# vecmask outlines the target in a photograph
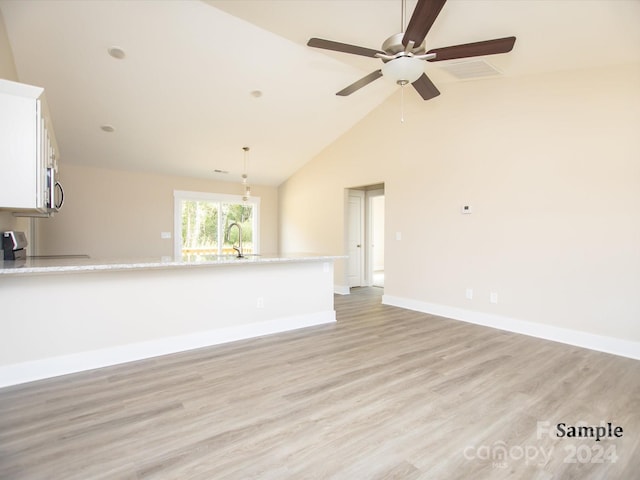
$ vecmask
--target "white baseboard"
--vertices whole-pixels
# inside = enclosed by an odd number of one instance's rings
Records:
[[[412,310],[508,331],[594,350],[640,360],[640,343],[623,339],[605,336],[549,325],[515,319],[497,315],[478,312],[388,295],[383,295],[382,304],[395,306]]]
[[[334,285],[334,292],[335,294],[344,295],[349,295],[350,293],[350,288],[349,286],[341,285]]]
[[[113,365],[225,343],[318,325],[336,322],[335,310],[275,319],[263,322],[241,325],[180,336],[164,338],[105,349],[49,358],[4,366],[0,366],[0,387],[4,387]]]

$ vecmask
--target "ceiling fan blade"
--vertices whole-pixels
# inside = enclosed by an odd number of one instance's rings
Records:
[[[433,62],[453,59],[504,53],[511,51],[515,43],[516,37],[512,36],[503,38],[459,45],[433,49],[426,53],[435,53],[436,57],[427,61]]]
[[[427,76],[424,72],[416,81],[412,83],[417,92],[421,95],[424,100],[428,100],[437,96],[440,95],[440,92]]]
[[[340,52],[376,58],[376,53],[385,53],[381,51],[333,41],[316,38],[312,38],[308,41],[307,45],[312,47],[325,49]]]
[[[374,81],[382,76],[382,70],[377,70],[364,77],[340,91],[335,94],[341,96],[347,96]]]
[[[402,43],[406,47],[410,41],[414,41],[414,46],[417,47],[421,45],[445,3],[447,0],[418,0],[417,4],[405,32]]]

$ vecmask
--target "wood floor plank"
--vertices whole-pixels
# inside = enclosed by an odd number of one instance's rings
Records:
[[[215,346],[18,386],[0,389],[0,478],[4,480],[171,479],[191,480],[232,479],[483,479],[630,479],[640,470],[640,362],[570,346],[382,305],[379,288],[363,288],[335,298],[338,323]],[[537,422],[576,424],[579,420],[595,424],[610,421],[625,428],[623,437],[603,440],[558,438],[552,435],[538,435]],[[592,462],[596,446],[615,449],[617,461]],[[582,457],[570,464],[570,448],[580,449]]]

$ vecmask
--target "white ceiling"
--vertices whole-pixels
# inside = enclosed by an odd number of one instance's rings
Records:
[[[309,48],[304,44],[312,36],[378,49],[386,37],[400,31],[400,0],[0,0],[0,10],[3,14],[20,81],[45,87],[63,161],[79,164],[152,171],[223,180],[237,181],[242,169],[242,146],[249,146],[249,178],[255,183],[278,185],[400,88],[381,79],[348,97],[337,97],[334,93],[379,67],[379,60]],[[428,49],[513,35],[518,38],[513,52],[485,58],[507,76],[529,75],[553,71],[640,62],[640,0],[448,0],[427,38]],[[447,84],[456,80],[434,63],[427,63],[426,71],[443,94],[427,103],[411,90],[404,101],[419,102],[429,109],[430,102],[447,102]],[[125,60],[115,60],[106,53],[110,46],[120,46],[126,53]],[[99,126],[113,124],[115,133],[104,133]],[[254,89],[264,92],[260,99],[249,95]],[[229,170],[229,175],[213,173],[214,169]],[[409,16],[416,2],[407,0]]]

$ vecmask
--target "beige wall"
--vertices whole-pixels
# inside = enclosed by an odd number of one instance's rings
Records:
[[[640,128],[640,64],[607,69],[569,72],[519,78],[505,78],[463,82],[441,86],[442,95],[430,102],[406,102],[404,123],[399,123],[400,95],[395,95],[288,180],[280,188],[280,239],[282,251],[344,252],[344,188],[384,182],[386,210],[385,263],[385,294],[437,305],[468,310],[636,341],[640,340]],[[335,271],[335,284],[346,285],[345,262],[339,262]],[[459,213],[462,204],[471,204],[474,214],[464,216]],[[498,292],[499,304],[489,303],[489,292]],[[474,288],[474,300],[465,299],[465,288]],[[401,242],[394,236],[401,231]]]
[[[18,78],[14,60],[12,50],[10,46],[2,13],[0,11],[0,78],[16,81]]]
[[[62,163],[60,167],[60,177],[65,189],[65,205],[52,219],[37,219],[38,255],[87,254],[94,258],[149,256],[153,257],[173,255],[173,239],[160,239],[161,232],[174,232],[174,190],[237,194],[241,193],[241,184],[156,174],[95,168]],[[252,194],[261,198],[260,227],[262,253],[273,253],[277,251],[277,206],[278,196],[276,187],[252,186]]]
[[[0,78],[15,81],[18,79],[12,51],[8,39],[3,17],[0,11]],[[23,219],[19,220],[13,217],[10,212],[6,212],[0,211],[0,232],[16,229],[25,231],[28,227],[28,221]]]

